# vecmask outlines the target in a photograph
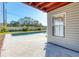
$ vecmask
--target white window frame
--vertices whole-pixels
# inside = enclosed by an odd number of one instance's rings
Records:
[[[52,35],[54,36],[61,37],[65,37],[65,32],[66,20],[66,12],[62,12],[64,13],[54,14],[52,17],[52,26],[53,24],[52,29]],[[55,35],[54,32],[55,34],[55,27],[54,29],[55,25],[54,27],[54,21],[53,17],[58,16],[60,15],[64,15],[64,24],[63,28],[64,26],[63,31],[63,36],[59,35]],[[59,26],[60,26],[60,25],[59,24]],[[60,30],[59,29],[59,31],[60,31]]]

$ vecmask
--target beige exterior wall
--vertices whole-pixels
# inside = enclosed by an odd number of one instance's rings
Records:
[[[47,16],[48,18],[48,42],[54,43],[60,45],[74,50],[79,51],[79,3],[72,3],[70,4],[69,4],[60,8],[57,9],[49,12]],[[53,15],[62,13],[65,12],[66,14],[65,27],[65,37],[64,38],[62,37],[58,37],[52,36],[52,24],[53,26],[52,21],[52,17]]]
[[[2,48],[4,37],[5,35],[4,34],[0,34],[0,57],[1,55]]]

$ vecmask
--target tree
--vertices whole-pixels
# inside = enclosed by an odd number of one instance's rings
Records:
[[[35,20],[33,23],[34,26],[38,26],[39,22]]]
[[[17,27],[15,26],[20,26],[20,23],[16,21],[11,21],[10,24],[10,26]]]
[[[38,22],[40,21],[35,20],[30,17],[23,17],[25,18],[21,18],[17,21],[12,21],[10,22],[10,26],[15,27],[20,27],[18,26],[23,27],[23,31],[32,30],[41,30],[43,26],[42,23]]]

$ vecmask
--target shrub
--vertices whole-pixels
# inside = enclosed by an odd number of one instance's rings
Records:
[[[24,26],[23,31],[28,31],[28,27]]]
[[[1,30],[1,32],[8,32],[9,31],[7,27],[8,26],[3,26]]]
[[[41,31],[41,28],[39,28],[35,30],[40,31]]]

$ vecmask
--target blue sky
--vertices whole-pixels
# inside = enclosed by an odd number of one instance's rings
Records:
[[[17,21],[17,20],[26,16],[26,17],[30,17],[34,19],[35,20],[37,20],[44,25],[47,25],[47,14],[46,13],[39,10],[30,6],[24,4],[19,2],[8,2],[7,4],[6,2],[7,14],[7,22],[9,22],[13,20]]]

